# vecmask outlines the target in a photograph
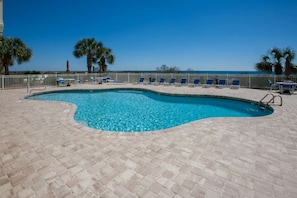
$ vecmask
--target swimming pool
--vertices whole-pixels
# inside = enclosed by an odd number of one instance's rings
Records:
[[[257,105],[249,101],[242,101],[224,97],[204,96],[176,95],[162,94],[146,90],[128,89],[109,89],[107,90],[78,90],[50,92],[42,94],[37,94],[29,97],[26,99],[39,100],[47,100],[73,103],[78,107],[73,118],[80,124],[93,128],[101,130],[117,132],[143,132],[166,129],[201,119],[216,117],[252,117],[265,116],[270,114],[274,111],[270,108],[262,109]]]

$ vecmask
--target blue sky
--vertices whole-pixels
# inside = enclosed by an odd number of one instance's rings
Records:
[[[3,10],[4,30],[3,35],[7,37],[20,38],[34,51],[30,62],[19,65],[15,64],[9,71],[26,71],[30,70],[47,71],[66,71],[66,61],[69,60],[71,71],[86,71],[86,56],[78,59],[73,56],[74,45],[82,38],[94,38],[98,41],[103,42],[104,46],[111,48],[116,58],[113,65],[109,65],[108,69],[113,71],[134,70],[154,70],[164,64],[170,67],[177,67],[182,70],[190,69],[200,71],[212,70],[223,71],[253,71],[255,63],[260,61],[262,55],[266,54],[268,50],[274,47],[284,48],[289,47],[297,51],[297,19],[296,15],[297,5],[297,0],[146,0],[85,0],[81,1],[65,0],[52,0],[48,1],[34,0],[3,0]]]

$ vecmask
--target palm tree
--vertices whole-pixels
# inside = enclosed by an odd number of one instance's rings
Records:
[[[0,52],[0,73],[2,73],[4,68],[5,74],[5,75],[9,75],[9,66],[13,65],[15,60],[16,60],[18,64],[29,61],[32,55],[32,50],[28,48],[22,40],[18,38],[7,38],[1,37],[0,40],[1,40],[0,45],[1,45]]]
[[[294,73],[296,72],[296,68],[294,64],[292,63],[292,59],[293,60],[295,56],[295,52],[291,49],[290,48],[286,48],[283,53],[283,57],[284,56],[286,60],[285,61],[285,74],[288,80],[290,74],[293,72]]]
[[[107,66],[105,63],[106,61],[110,64],[112,64],[113,63],[115,58],[113,54],[112,56],[111,49],[107,48],[104,47],[102,42],[97,42],[94,38],[90,38],[88,39],[83,39],[77,42],[73,53],[76,58],[79,58],[85,55],[87,55],[87,63],[88,73],[91,73],[92,67],[92,63],[96,63],[98,59],[100,59],[98,63],[100,67],[99,71],[103,72],[105,71]]]
[[[256,68],[257,70],[271,73],[272,72],[273,64],[268,61],[270,60],[269,56],[265,55],[262,58],[262,62],[260,62],[256,64]]]
[[[87,63],[88,73],[91,73],[92,68],[92,64],[94,61],[94,56],[95,56],[98,49],[99,47],[100,49],[99,42],[98,44],[94,38],[89,38],[87,39],[83,39],[77,42],[76,46],[75,44],[75,48],[73,52],[73,53],[76,58],[79,58],[85,55],[87,55]]]
[[[96,58],[99,59],[98,63],[99,67],[99,71],[98,72],[102,73],[106,71],[107,69],[107,67],[106,62],[110,64],[113,64],[115,59],[115,57],[112,53],[112,50],[108,48],[103,47],[103,44],[101,43],[99,44],[102,44],[100,48],[98,49],[96,54]]]
[[[274,69],[275,74],[280,75],[283,73],[283,68],[285,68],[285,74],[286,76],[290,75],[291,72],[296,73],[297,71],[296,67],[292,62],[295,56],[295,54],[293,50],[289,48],[283,49],[278,48],[274,47],[268,54],[269,55],[264,55],[261,62],[257,63],[256,62],[255,68],[260,71],[268,72],[272,72]],[[284,66],[281,64],[285,63],[285,65]]]

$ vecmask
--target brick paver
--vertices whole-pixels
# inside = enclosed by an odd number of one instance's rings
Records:
[[[17,89],[13,90],[0,90],[0,197],[158,197],[297,197],[297,94],[289,95],[283,95],[283,106],[271,104],[275,111],[272,115],[255,118],[215,118],[196,121],[169,129],[145,133],[114,133],[101,131],[82,126],[74,121],[73,116],[75,109],[74,105],[56,102],[24,100],[27,89]],[[69,87],[50,87],[46,90],[67,89],[102,89],[120,87],[136,87],[155,90],[160,92],[186,94],[205,94],[237,97],[259,101],[268,91],[241,88],[237,90],[194,87],[155,86],[147,85],[77,85]]]

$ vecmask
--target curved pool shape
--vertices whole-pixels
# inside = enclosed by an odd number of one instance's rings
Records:
[[[38,94],[28,97],[28,99],[41,100],[47,100],[67,102],[73,103],[77,106],[77,110],[73,118],[81,124],[92,128],[109,131],[118,132],[144,132],[164,129],[173,127],[201,119],[216,117],[252,117],[265,116],[270,114],[274,111],[270,108],[263,109],[249,101],[244,101],[232,99],[224,97],[204,96],[173,95],[156,93],[150,91],[130,89],[115,89],[111,90],[85,90],[67,91],[51,92],[43,94]]]

